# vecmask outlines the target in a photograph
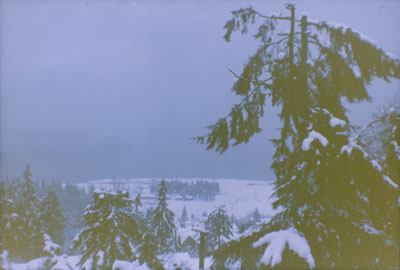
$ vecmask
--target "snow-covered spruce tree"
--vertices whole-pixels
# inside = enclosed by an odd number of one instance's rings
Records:
[[[139,208],[143,206],[141,200],[141,192],[139,192],[135,198],[133,203],[135,208],[135,212],[138,213],[139,213]]]
[[[397,185],[400,185],[400,106],[398,111],[394,110],[389,113],[389,118],[388,122],[390,123],[388,131],[389,131],[391,135],[385,145],[388,149],[387,154],[383,163],[383,167],[384,173],[390,177]]]
[[[158,200],[158,204],[152,214],[152,222],[150,225],[151,232],[155,235],[158,244],[158,248],[157,253],[164,253],[176,250],[176,226],[174,220],[175,214],[168,208],[167,203],[167,197],[166,195],[167,191],[166,184],[164,180],[162,180],[159,188],[157,200]]]
[[[16,207],[16,217],[19,223],[15,229],[20,230],[18,240],[18,247],[20,254],[17,255],[21,260],[26,261],[42,256],[47,253],[44,251],[45,243],[44,235],[40,218],[40,202],[36,194],[36,184],[33,180],[29,164],[24,173],[24,180],[20,182],[17,188]],[[9,250],[11,256],[11,250]]]
[[[388,177],[389,181],[393,181],[395,185],[400,185],[400,136],[399,132],[400,124],[400,101],[398,100],[385,106],[379,114],[375,114],[375,119],[368,124],[357,136],[365,147],[368,154],[376,159],[375,166],[385,174]],[[397,204],[393,204],[388,204],[386,210],[387,218],[386,216],[387,223],[385,226],[385,231],[392,241],[397,243],[397,254],[400,254],[400,228],[400,212]],[[396,198],[395,194],[388,193],[384,195]],[[390,260],[390,257],[394,254],[387,254],[386,260]]]
[[[206,237],[207,239],[207,245],[210,251],[219,250],[222,244],[224,244],[232,235],[232,225],[229,219],[229,217],[226,211],[225,206],[219,206],[214,208],[214,210],[210,213],[205,222],[205,228],[208,233]]]
[[[21,230],[22,218],[18,215],[17,210],[16,201],[17,203],[17,192],[20,180],[16,179],[11,182],[9,181],[5,182],[1,182],[0,191],[0,241],[1,239],[0,246],[1,254],[3,251],[7,251],[8,255],[11,260],[19,260],[21,256],[23,247],[20,243],[25,240],[23,231]]]
[[[181,227],[185,227],[186,225],[187,220],[188,222],[188,216],[187,211],[185,205],[184,208],[183,208],[181,216],[179,220],[181,224]]]
[[[2,254],[5,249],[4,244],[4,236],[5,224],[8,214],[4,213],[8,210],[9,206],[9,202],[6,196],[7,196],[6,189],[6,184],[4,181],[0,180],[0,254]]]
[[[65,218],[62,212],[57,194],[53,191],[50,190],[45,197],[41,202],[40,213],[40,218],[42,223],[43,231],[49,235],[53,241],[62,246],[64,242]]]
[[[131,214],[131,209],[132,203],[127,192],[104,192],[100,191],[94,193],[94,203],[88,206],[84,214],[84,222],[85,228],[75,236],[75,247],[79,247],[82,256],[79,262],[80,267],[87,270],[92,269],[111,269],[115,260],[132,260],[135,258],[134,249],[134,244],[139,238],[137,225]]]
[[[159,270],[165,269],[164,268],[159,260],[156,255],[156,251],[158,250],[158,244],[154,235],[146,229],[145,228],[142,234],[142,238],[137,248],[138,256],[140,264],[142,264],[146,263],[149,268]]]
[[[377,112],[373,113],[371,122],[368,123],[359,133],[359,138],[361,142],[363,147],[368,153],[370,157],[378,161],[381,166],[383,166],[385,162],[386,155],[390,150],[392,144],[391,143],[395,138],[397,131],[392,129],[395,128],[396,130],[396,115],[400,114],[400,96],[397,97],[397,99],[391,100],[386,103],[386,104],[379,108]]]
[[[252,136],[261,132],[260,120],[263,116],[266,97],[271,97],[272,106],[279,106],[282,125],[280,138],[272,141],[276,148],[272,167],[276,175],[274,208],[283,207],[283,211],[274,216],[269,223],[260,225],[224,246],[218,256],[228,263],[239,261],[243,269],[278,268],[369,268],[380,269],[398,266],[398,244],[391,240],[385,225],[389,222],[386,208],[390,206],[398,208],[399,187],[375,163],[363,149],[357,139],[352,137],[350,124],[342,100],[351,103],[370,100],[366,87],[373,78],[381,78],[387,81],[391,78],[400,78],[400,61],[387,54],[370,39],[346,26],[332,23],[308,21],[306,16],[296,20],[294,5],[287,4],[291,16],[263,15],[252,8],[240,9],[232,12],[233,18],[227,22],[225,40],[230,42],[231,34],[237,30],[246,35],[250,25],[257,30],[253,37],[261,43],[256,52],[247,61],[241,74],[232,73],[237,79],[233,87],[234,93],[241,97],[242,101],[233,107],[230,113],[209,127],[209,134],[194,139],[199,143],[205,143],[208,148],[222,153],[232,145],[247,143]],[[288,23],[289,32],[282,32],[284,25],[277,27],[278,23]]]
[[[253,213],[252,216],[253,221],[256,223],[260,221],[261,220],[261,216],[258,208],[256,208]]]

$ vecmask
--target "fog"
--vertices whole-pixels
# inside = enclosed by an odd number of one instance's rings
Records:
[[[225,22],[230,18],[230,10],[251,5],[264,13],[285,11],[283,1],[51,1],[30,1],[2,0],[1,4],[0,25],[0,55],[1,59],[0,84],[0,129],[0,174],[1,178],[21,175],[26,165],[30,164],[35,177],[42,179],[61,179],[65,181],[76,181],[117,177],[195,177],[257,179],[273,179],[274,175],[270,167],[274,150],[269,140],[278,137],[280,124],[276,114],[277,108],[271,109],[269,101],[262,122],[263,132],[257,135],[247,144],[232,148],[220,155],[194,143],[190,138],[207,133],[206,127],[228,113],[232,105],[239,100],[230,92],[234,79],[228,68],[240,72],[244,62],[257,46],[249,36],[235,35],[229,44],[223,40]],[[344,23],[375,39],[381,47],[397,56],[400,56],[400,1],[296,1],[296,14],[306,12],[310,18]],[[397,80],[389,84],[375,80],[369,88],[374,102],[351,106],[351,120],[360,125],[368,123],[372,113],[399,93],[400,84]]]

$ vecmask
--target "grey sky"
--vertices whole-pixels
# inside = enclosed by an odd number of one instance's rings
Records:
[[[223,42],[223,26],[230,17],[230,10],[251,5],[264,12],[281,12],[286,1],[43,1],[2,0],[0,22],[1,28],[1,127],[1,176],[19,176],[27,163],[31,164],[34,175],[45,179],[84,180],[113,177],[199,177],[269,179],[274,177],[270,168],[273,147],[268,140],[278,136],[276,129],[280,126],[275,114],[277,110],[267,109],[263,122],[264,132],[246,145],[233,148],[221,156],[193,143],[189,138],[206,133],[204,127],[215,122],[219,117],[225,115],[237,99],[230,92],[233,79],[227,68],[240,72],[243,63],[256,46],[249,37],[235,35],[231,43]],[[296,1],[297,15],[306,12],[312,18],[344,23],[377,40],[381,46],[396,55],[400,56],[400,1]],[[382,82],[374,82],[370,89],[375,103],[353,106],[351,116],[356,123],[364,124],[372,111],[399,92],[399,81],[388,85]]]

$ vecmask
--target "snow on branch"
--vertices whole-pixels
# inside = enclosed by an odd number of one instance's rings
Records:
[[[44,234],[44,240],[45,244],[44,251],[45,251],[53,256],[54,256],[61,251],[61,247],[57,244],[53,242],[51,238],[48,234]]]
[[[349,143],[341,147],[340,154],[343,154],[345,151],[349,156],[354,148],[355,148],[362,152],[364,158],[367,158],[368,156],[367,152],[357,143],[357,138],[351,138],[350,140],[349,138]]]
[[[302,145],[303,152],[304,151],[308,151],[312,142],[315,140],[317,140],[325,147],[327,146],[329,142],[328,141],[324,136],[317,132],[313,130],[311,131],[310,131],[307,138],[303,140]]]
[[[343,128],[344,126],[345,128],[346,122],[344,120],[337,118],[329,111],[326,109],[322,109],[323,111],[324,112],[330,116],[330,120],[329,123],[331,127],[334,127],[339,126]]]
[[[391,178],[386,175],[383,175],[383,179],[393,187],[397,189],[398,187],[398,185],[391,180]]]
[[[395,140],[391,141],[390,143],[394,148],[394,150],[398,159],[400,160],[400,147]]]
[[[306,239],[299,234],[295,228],[290,228],[286,230],[281,230],[277,232],[272,232],[267,234],[262,237],[256,242],[253,245],[254,248],[259,247],[265,244],[269,244],[268,245],[261,259],[261,263],[267,265],[271,264],[271,268],[282,261],[282,253],[285,248],[287,242],[289,249],[290,249],[297,253],[300,257],[304,258],[311,268],[315,267],[314,259],[311,253],[311,250]]]

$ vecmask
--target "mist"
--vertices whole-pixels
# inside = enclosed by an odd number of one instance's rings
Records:
[[[272,108],[268,100],[262,124],[263,132],[257,135],[247,144],[231,148],[222,155],[206,150],[204,146],[195,144],[191,138],[207,133],[206,127],[228,113],[232,105],[239,100],[230,92],[234,79],[228,68],[240,73],[244,63],[257,46],[249,36],[235,35],[229,44],[223,40],[225,22],[231,18],[230,10],[251,5],[265,12],[284,12],[284,1],[27,1],[3,0],[1,4],[0,27],[1,78],[0,83],[0,178],[20,176],[27,164],[31,164],[33,175],[41,179],[58,179],[73,181],[119,177],[193,177],[255,179],[273,179],[274,175],[270,167],[274,150],[269,140],[279,136],[278,108]],[[390,1],[326,1],[296,1],[296,14],[307,13],[310,18],[343,23],[375,39],[381,47],[399,57],[400,53],[400,2]],[[391,84],[374,80],[369,89],[374,102],[350,106],[350,118],[355,124],[364,125],[370,120],[373,112],[390,100],[399,97],[400,83],[394,80]]]

